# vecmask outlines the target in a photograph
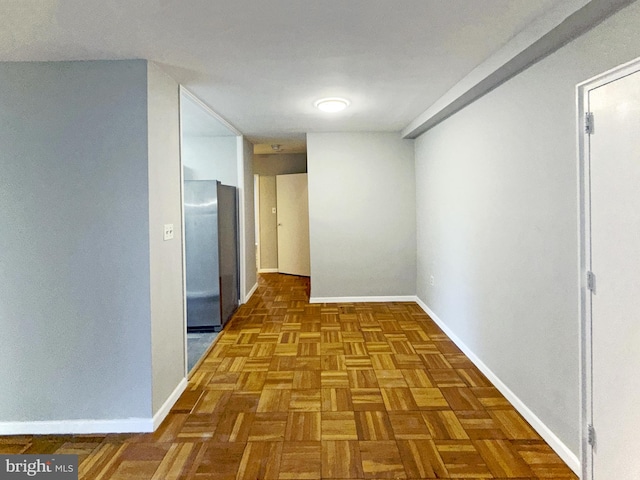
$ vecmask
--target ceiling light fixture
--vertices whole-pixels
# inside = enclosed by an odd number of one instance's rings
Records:
[[[273,151],[277,152],[281,152],[282,148],[283,147],[279,144],[272,144],[271,147]]]
[[[341,111],[348,107],[351,103],[349,101],[343,98],[335,97],[329,98],[324,98],[317,101],[314,104],[315,107],[325,112],[329,112],[333,113]]]

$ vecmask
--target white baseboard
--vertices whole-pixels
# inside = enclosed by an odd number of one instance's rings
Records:
[[[135,418],[100,420],[90,419],[43,421],[9,422],[0,422],[0,435],[32,435],[95,434],[120,433],[140,433],[153,432],[162,422],[187,386],[187,380],[183,379],[159,410],[152,418]]]
[[[308,303],[350,303],[383,302],[411,302],[416,301],[416,296],[370,296],[348,297],[311,297]]]
[[[243,303],[247,303],[258,288],[258,283],[256,282],[249,292],[247,294],[245,298]]]
[[[169,413],[174,404],[177,402],[182,393],[186,390],[188,383],[187,379],[183,378],[160,408],[153,417],[153,430],[155,431],[166,417]]]
[[[127,419],[99,420],[70,420],[48,421],[4,422],[0,422],[0,435],[39,435],[62,434],[94,434],[117,433],[139,433],[150,432],[154,431],[152,418],[129,418]]]
[[[503,395],[562,459],[576,475],[580,476],[581,472],[580,460],[526,405],[515,393],[511,391],[487,365],[472,351],[462,341],[422,300],[416,297],[416,302],[475,365]]]
[[[278,268],[268,268],[266,269],[260,269],[259,268],[258,273],[277,273],[279,272]]]

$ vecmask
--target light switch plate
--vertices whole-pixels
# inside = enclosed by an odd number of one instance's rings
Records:
[[[165,224],[164,227],[164,240],[166,241],[174,238],[174,225],[172,224]]]
[[[275,214],[276,212],[276,207],[273,207],[272,210],[272,214]]]

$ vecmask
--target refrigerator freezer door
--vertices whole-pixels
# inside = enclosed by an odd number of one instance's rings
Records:
[[[222,327],[220,304],[220,290],[218,228],[218,206],[217,187],[218,181],[184,181],[185,237],[187,310],[187,329],[192,331],[201,330],[218,330]]]

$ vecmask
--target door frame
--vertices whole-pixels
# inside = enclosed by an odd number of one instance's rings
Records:
[[[582,474],[581,480],[593,480],[593,460],[592,449],[588,440],[588,427],[593,423],[592,330],[592,314],[591,293],[587,284],[587,273],[592,270],[591,247],[591,226],[590,157],[591,153],[590,148],[589,135],[586,131],[585,115],[589,110],[589,91],[640,71],[640,57],[589,79],[576,86],[577,119],[578,181],[579,249],[578,275],[579,283],[580,359],[580,410],[581,414],[580,431],[580,453]],[[594,123],[593,133],[597,134],[597,119]]]

